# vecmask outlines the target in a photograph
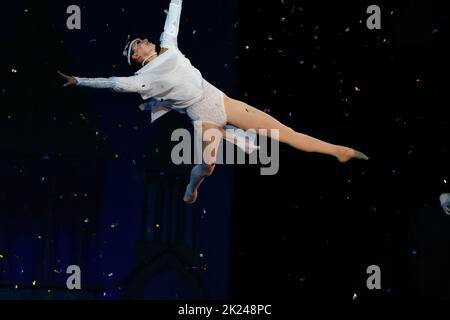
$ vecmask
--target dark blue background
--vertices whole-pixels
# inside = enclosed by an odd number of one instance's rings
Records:
[[[130,277],[144,286],[140,298],[172,299],[195,298],[226,298],[357,299],[450,298],[449,219],[439,206],[439,194],[448,191],[449,171],[449,19],[444,1],[407,0],[394,2],[378,1],[382,11],[382,30],[368,30],[365,25],[367,1],[340,3],[290,0],[263,2],[203,1],[184,1],[179,46],[204,77],[232,97],[240,99],[272,115],[293,129],[335,143],[354,147],[368,154],[371,161],[340,164],[330,157],[300,152],[282,144],[280,151],[280,172],[275,176],[259,176],[259,166],[218,166],[213,176],[202,186],[198,203],[190,208],[181,203],[181,193],[187,182],[190,167],[170,165],[170,134],[175,127],[191,128],[188,117],[172,112],[151,125],[149,114],[138,110],[140,96],[85,89],[62,89],[56,70],[79,76],[125,76],[131,74],[121,54],[129,32],[157,41],[163,26],[168,1],[136,2],[78,2],[82,10],[82,31],[68,31],[66,25],[68,1],[39,2],[7,1],[0,2],[0,173],[0,281],[2,298],[123,298]],[[165,264],[177,265],[175,244],[190,248],[193,261],[186,270],[200,276],[203,293],[199,295],[193,284]],[[158,276],[150,279],[138,278],[140,256],[151,251],[145,245],[168,246],[156,257],[164,263]],[[82,267],[83,291],[69,294],[64,288],[68,264],[78,264]],[[382,290],[370,291],[366,288],[367,266],[376,264],[382,270]],[[168,227],[189,227],[181,242]],[[152,187],[153,182],[166,191],[164,196]],[[166,214],[169,207],[180,215]],[[163,228],[154,227],[159,218]]]

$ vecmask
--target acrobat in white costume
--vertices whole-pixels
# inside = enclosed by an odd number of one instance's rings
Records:
[[[80,86],[109,89],[118,92],[132,92],[139,93],[144,100],[150,99],[139,106],[141,110],[150,110],[152,123],[172,109],[186,114],[191,118],[196,130],[215,128],[227,133],[222,137],[238,146],[249,154],[258,148],[255,143],[256,135],[248,130],[258,130],[259,135],[265,132],[271,137],[302,151],[323,153],[334,156],[343,163],[353,158],[368,160],[367,156],[356,150],[347,147],[331,144],[301,133],[294,131],[266,113],[241,101],[230,98],[203,78],[199,70],[195,68],[179,49],[177,43],[182,5],[182,0],[171,0],[163,32],[160,37],[161,45],[161,50],[158,55],[155,50],[155,46],[146,39],[135,39],[128,43],[123,52],[129,64],[137,62],[143,65],[132,77],[93,78],[71,77],[58,72],[66,81],[65,86]],[[198,189],[204,178],[212,174],[215,164],[208,163],[194,166],[184,199],[185,203],[195,203]],[[270,136],[273,129],[277,131],[276,135]],[[216,138],[212,143],[217,146]]]

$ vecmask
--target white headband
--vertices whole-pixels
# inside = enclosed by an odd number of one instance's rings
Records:
[[[136,40],[138,40],[139,39],[135,39],[132,41],[127,43],[127,44],[124,49],[123,54],[123,56],[127,57],[127,61],[130,66],[131,66],[131,52],[132,46]]]

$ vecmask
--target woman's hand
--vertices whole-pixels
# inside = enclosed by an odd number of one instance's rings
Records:
[[[56,72],[65,80],[65,83],[62,85],[65,87],[75,86],[77,85],[77,81],[74,77],[66,75],[63,73],[59,71]]]

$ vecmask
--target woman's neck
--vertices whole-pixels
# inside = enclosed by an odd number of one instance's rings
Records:
[[[144,66],[150,62],[158,56],[158,53],[154,53],[154,54],[150,56],[143,60],[142,65],[143,66]]]

